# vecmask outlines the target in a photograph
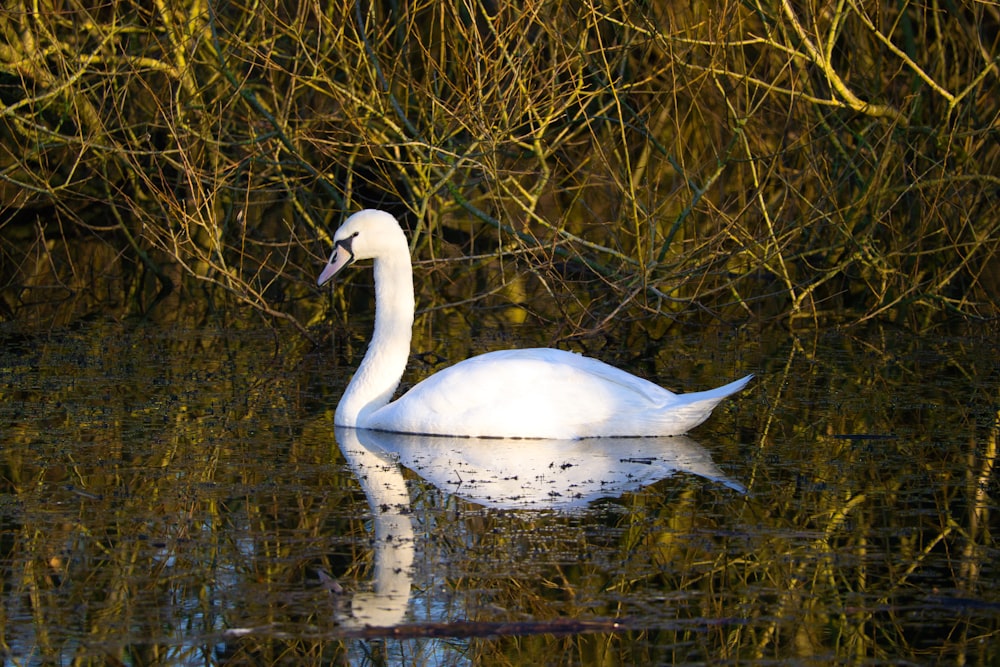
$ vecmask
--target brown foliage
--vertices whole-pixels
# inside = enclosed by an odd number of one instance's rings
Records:
[[[724,3],[529,2],[224,4],[206,0],[90,3],[50,0],[41,3],[9,2],[0,12],[0,245],[3,315],[28,318],[36,303],[78,296],[93,276],[115,273],[122,284],[113,313],[144,312],[177,285],[183,298],[199,280],[267,314],[300,323],[316,315],[312,278],[340,216],[364,206],[378,205],[401,215],[414,232],[418,257],[443,262],[493,260],[503,284],[524,278],[520,297],[536,304],[549,294],[559,316],[579,331],[599,327],[620,313],[819,321],[886,318],[921,326],[953,316],[995,318],[1000,278],[997,196],[1000,11],[987,3],[877,5],[772,2]],[[91,296],[75,313],[108,309],[107,296]],[[78,254],[85,239],[108,245],[112,252]]]

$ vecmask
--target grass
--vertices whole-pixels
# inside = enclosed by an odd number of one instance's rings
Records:
[[[984,3],[863,5],[852,0],[815,8],[784,2],[664,3],[532,1],[509,7],[468,0],[451,3],[218,3],[213,0],[93,3],[10,2],[0,12],[0,313],[6,319],[70,319],[89,312],[156,314],[165,304],[237,302],[305,328],[322,310],[311,282],[342,216],[364,206],[388,207],[410,226],[423,271],[491,258],[503,283],[524,280],[528,301],[552,300],[554,314],[580,332],[598,330],[619,317],[781,321],[800,328],[877,319],[924,327],[953,319],[994,319],[1000,306],[998,121],[1000,10]],[[68,315],[54,316],[52,302],[77,302]],[[113,298],[100,277],[116,276]]]

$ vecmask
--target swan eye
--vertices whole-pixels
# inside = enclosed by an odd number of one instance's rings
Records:
[[[360,235],[360,231],[354,231],[351,235],[334,243],[337,246],[343,247],[349,251],[351,250],[351,246],[354,239]]]

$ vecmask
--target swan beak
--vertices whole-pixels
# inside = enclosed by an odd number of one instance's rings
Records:
[[[354,256],[350,249],[349,244],[338,242],[335,246],[334,250],[328,262],[322,271],[318,279],[317,283],[320,287],[331,279],[344,268],[354,262]]]

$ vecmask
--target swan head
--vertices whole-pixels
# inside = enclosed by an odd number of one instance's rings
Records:
[[[366,209],[353,214],[339,227],[334,236],[334,249],[317,282],[321,286],[333,278],[348,266],[359,260],[395,257],[401,253],[408,258],[409,252],[405,235],[397,220],[390,214],[384,211],[372,209]]]

